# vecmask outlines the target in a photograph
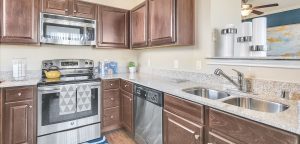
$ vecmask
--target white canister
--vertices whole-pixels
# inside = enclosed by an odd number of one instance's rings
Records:
[[[26,58],[15,58],[15,60],[14,58],[12,62],[13,64],[13,79],[17,81],[24,80],[26,79],[26,68],[27,70]]]
[[[235,25],[228,25],[226,28],[221,30],[221,38],[219,48],[216,53],[218,57],[233,57],[234,55],[234,50],[235,36],[237,32],[237,29],[233,26]]]
[[[136,73],[136,67],[129,67],[129,72],[132,73]]]

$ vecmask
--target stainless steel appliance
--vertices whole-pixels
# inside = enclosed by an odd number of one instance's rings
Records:
[[[45,13],[41,13],[40,16],[40,39],[41,43],[55,44],[72,45],[96,45],[96,21],[94,20],[80,18],[74,17],[57,15]]]
[[[162,119],[163,111],[163,93],[159,91],[139,85],[135,85],[134,87],[135,111],[135,139],[138,144],[162,144],[163,142],[163,123]]]
[[[42,69],[45,70],[52,66],[57,66],[61,74],[61,78],[57,79],[47,79],[44,72],[42,72],[42,78],[38,85],[38,144],[75,144],[84,142],[101,136],[100,121],[100,80],[93,75],[94,64],[92,60],[69,59],[71,60],[49,60],[43,61]]]

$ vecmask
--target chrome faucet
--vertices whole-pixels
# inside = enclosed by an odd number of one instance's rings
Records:
[[[222,71],[220,68],[217,68],[214,73],[214,74],[218,76],[222,76],[228,80],[241,91],[243,92],[247,92],[246,81],[244,77],[244,74],[234,69],[231,69],[236,72],[238,76],[238,81],[236,82]]]

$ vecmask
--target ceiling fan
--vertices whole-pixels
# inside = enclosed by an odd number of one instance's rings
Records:
[[[277,3],[264,5],[252,7],[254,6],[252,4],[248,4],[248,0],[242,0],[241,12],[242,16],[247,16],[251,14],[252,13],[257,15],[261,15],[265,12],[258,11],[257,9],[259,9],[273,7],[279,6],[279,4]]]

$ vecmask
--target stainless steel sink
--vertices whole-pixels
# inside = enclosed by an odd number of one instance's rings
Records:
[[[254,110],[257,111],[272,113],[282,112],[288,109],[289,107],[289,106],[284,104],[273,102],[262,100],[252,98],[244,97],[239,97],[235,98],[232,98],[224,101],[224,103],[241,107],[248,109]]]
[[[187,93],[195,95],[206,98],[214,100],[220,99],[230,96],[228,93],[220,91],[212,90],[213,89],[208,89],[200,87],[196,87],[194,88],[190,88],[182,90]]]

